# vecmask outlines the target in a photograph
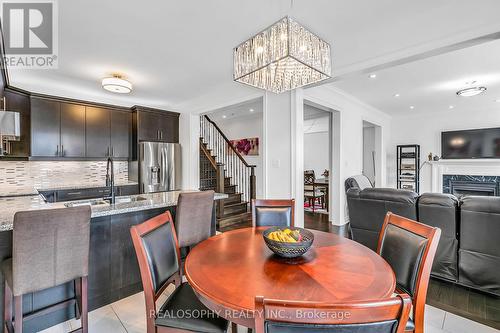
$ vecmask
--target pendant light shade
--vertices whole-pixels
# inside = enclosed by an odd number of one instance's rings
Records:
[[[330,45],[297,22],[289,17],[285,17],[233,49],[234,70],[233,77],[235,81],[277,93],[283,92],[331,78],[331,68]]]

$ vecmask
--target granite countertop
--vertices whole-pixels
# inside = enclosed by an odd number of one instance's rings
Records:
[[[133,212],[158,208],[175,206],[177,203],[178,195],[183,192],[195,192],[193,191],[173,191],[169,192],[164,192],[117,197],[117,203],[113,204],[92,205],[92,218]],[[34,195],[30,196],[6,197],[0,198],[0,231],[5,231],[12,230],[13,221],[15,213],[19,211],[46,209],[66,208],[68,202],[46,203],[40,195]],[[215,193],[215,200],[227,198],[227,194]],[[73,203],[87,202],[91,200],[81,200],[79,201],[73,201]],[[127,200],[131,198],[129,202],[120,202],[120,200]]]

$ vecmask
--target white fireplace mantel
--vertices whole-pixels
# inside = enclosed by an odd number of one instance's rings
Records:
[[[443,175],[465,175],[488,176],[500,176],[500,159],[458,159],[456,160],[443,160],[426,162],[431,165],[431,191],[437,193],[442,193],[443,185]]]

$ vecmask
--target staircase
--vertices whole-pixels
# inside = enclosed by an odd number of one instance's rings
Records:
[[[217,208],[217,220],[219,229],[223,229],[234,224],[245,223],[250,219],[250,201],[255,198],[255,166],[247,164],[243,157],[236,151],[222,131],[207,115],[201,117],[200,124],[200,190],[213,190],[217,192],[226,194],[230,197],[226,199],[218,201]]]

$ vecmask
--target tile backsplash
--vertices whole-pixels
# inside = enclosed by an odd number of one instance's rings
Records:
[[[83,185],[90,185],[103,186],[105,181],[106,169],[106,161],[4,161],[0,161],[0,196],[11,195],[18,195],[35,193],[35,188],[46,188],[62,186]],[[124,183],[128,181],[128,161],[114,161],[115,183]]]

